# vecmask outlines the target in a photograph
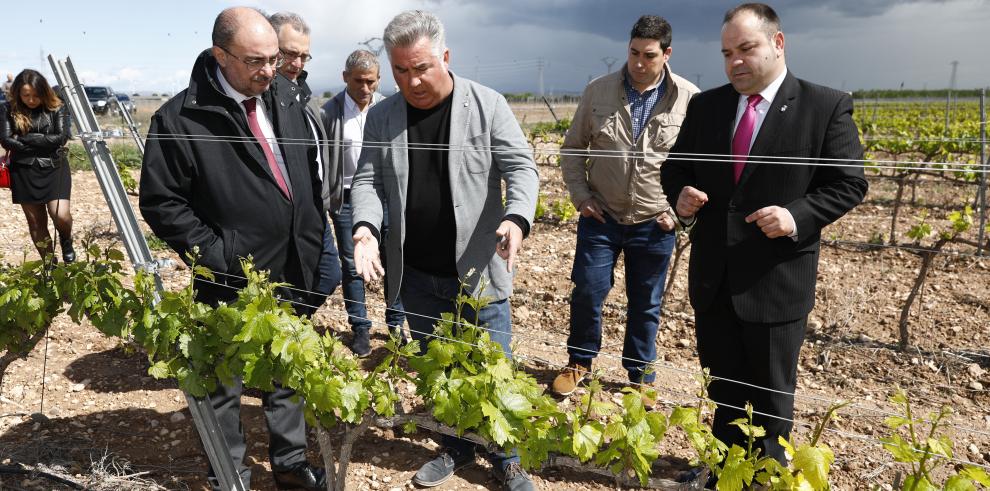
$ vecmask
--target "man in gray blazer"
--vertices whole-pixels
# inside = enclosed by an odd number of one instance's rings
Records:
[[[370,330],[372,326],[365,300],[365,282],[357,273],[354,263],[354,254],[352,208],[350,202],[350,189],[358,163],[365,124],[370,108],[385,99],[377,90],[380,79],[380,68],[377,56],[369,51],[359,49],[348,55],[342,76],[346,86],[345,90],[328,100],[323,107],[323,123],[330,142],[329,158],[337,174],[331,178],[334,186],[329,193],[331,201],[337,205],[330,211],[341,261],[342,292],[353,336],[350,347],[355,356],[362,357],[370,355]],[[401,330],[405,320],[402,303],[397,299],[385,312],[386,323],[393,335],[405,340]],[[383,236],[388,234],[387,219],[382,228]]]
[[[504,98],[496,92],[448,71],[450,52],[445,46],[443,25],[433,14],[413,10],[394,17],[382,35],[395,79],[402,92],[374,106],[368,116],[359,166],[351,186],[356,269],[369,282],[384,274],[379,257],[378,242],[384,239],[387,263],[386,294],[391,301],[401,296],[413,338],[422,340],[432,333],[435,320],[444,312],[453,312],[460,283],[466,282],[469,293],[490,298],[491,302],[478,313],[479,322],[508,354],[511,337],[511,320],[508,300],[512,287],[512,265],[532,222],[538,191],[538,173],[524,135]],[[448,480],[457,468],[474,462],[475,445],[464,440],[444,437],[442,454],[419,469],[413,481],[423,487],[436,486]],[[531,480],[522,470],[515,455],[495,454],[492,470],[510,491],[533,490]],[[391,231],[384,238],[379,232],[386,208]],[[503,202],[502,182],[506,190]]]

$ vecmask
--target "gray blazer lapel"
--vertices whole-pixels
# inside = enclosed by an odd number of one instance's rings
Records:
[[[395,98],[394,106],[390,111],[388,134],[391,140],[391,164],[396,178],[397,190],[399,197],[399,210],[405,210],[408,178],[408,145],[406,104],[405,99],[400,96]],[[373,144],[378,142],[370,142]]]
[[[460,180],[459,176],[465,163],[465,152],[474,150],[464,148],[469,136],[468,126],[471,120],[472,111],[476,110],[470,102],[470,88],[467,81],[456,76],[450,71],[454,83],[452,99],[449,141],[450,149],[448,159],[448,173],[452,197],[457,195]]]

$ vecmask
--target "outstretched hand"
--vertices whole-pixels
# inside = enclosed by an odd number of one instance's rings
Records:
[[[523,233],[521,229],[516,223],[511,220],[504,220],[496,231],[498,242],[496,246],[496,251],[498,255],[507,261],[507,271],[512,274],[515,258],[521,246],[523,238]]]
[[[384,269],[380,261],[379,246],[379,242],[367,227],[361,226],[357,230],[353,236],[354,248],[354,259],[356,272],[367,282],[374,281],[384,276]]]

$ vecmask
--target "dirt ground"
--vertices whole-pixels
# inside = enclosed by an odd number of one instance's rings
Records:
[[[823,438],[837,453],[832,479],[836,489],[888,488],[902,468],[880,446],[878,439],[888,434],[882,419],[896,410],[887,400],[898,386],[908,390],[917,415],[949,405],[956,458],[984,465],[990,463],[990,262],[990,257],[972,257],[973,247],[952,245],[960,254],[939,256],[910,318],[914,346],[906,352],[897,351],[897,321],[921,259],[903,250],[823,246],[816,305],[801,355],[797,401],[797,439],[804,440],[832,400],[852,401]],[[0,389],[0,465],[22,464],[49,466],[84,483],[102,482],[106,489],[147,489],[155,484],[168,489],[205,489],[205,460],[182,395],[173,382],[150,379],[144,354],[129,352],[88,325],[76,325],[63,315],[54,320],[49,336],[27,358],[12,364]],[[516,354],[538,379],[548,383],[566,360],[570,283],[576,223],[551,220],[537,222],[522,251],[512,301]],[[698,368],[693,331],[693,315],[686,293],[688,251],[681,260],[666,299],[657,343],[660,360],[657,388],[666,404],[692,404],[698,387],[693,378]],[[373,429],[357,443],[348,479],[349,489],[412,490],[410,478],[438,445],[426,431],[404,436]],[[888,180],[872,179],[868,201],[822,233],[828,239],[863,242],[889,230],[893,186]],[[115,242],[113,222],[94,176],[87,171],[73,174],[73,212],[77,239],[88,236],[105,245]],[[625,320],[624,274],[621,265],[615,271],[615,286],[605,305],[603,353],[596,362],[617,392],[625,374],[616,358],[620,354]],[[258,393],[244,397],[243,416],[248,442],[247,462],[254,470],[253,489],[275,489],[269,471],[266,429]],[[0,191],[0,253],[11,263],[34,257],[21,211],[11,204],[8,190]],[[550,469],[533,473],[538,490],[613,489],[611,481],[572,471]],[[933,217],[942,217],[961,196],[971,200],[974,188],[934,182],[919,186],[915,204],[927,206]],[[483,459],[438,489],[499,489]],[[350,338],[340,292],[317,315],[317,322]],[[566,197],[558,167],[539,157],[542,193],[550,200]],[[0,489],[56,489],[51,481],[0,474]],[[693,453],[678,431],[671,431],[663,444],[663,454],[689,459]],[[903,241],[921,206],[901,210],[897,233]],[[188,271],[180,267],[164,274],[168,287],[180,287],[188,278]],[[383,320],[380,290],[367,296],[374,319]],[[520,111],[528,124],[547,116],[538,107]],[[43,395],[45,421],[35,421],[29,414],[39,412]],[[311,441],[311,462],[320,462],[315,441]],[[376,328],[375,348],[384,343],[383,329]]]

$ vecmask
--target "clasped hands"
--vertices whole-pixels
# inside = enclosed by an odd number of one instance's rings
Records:
[[[758,209],[744,218],[747,223],[755,223],[768,238],[788,237],[794,234],[796,227],[794,219],[790,212],[785,208],[778,206],[769,206]],[[689,221],[708,201],[707,194],[691,186],[685,186],[679,194],[675,209],[678,216]]]

